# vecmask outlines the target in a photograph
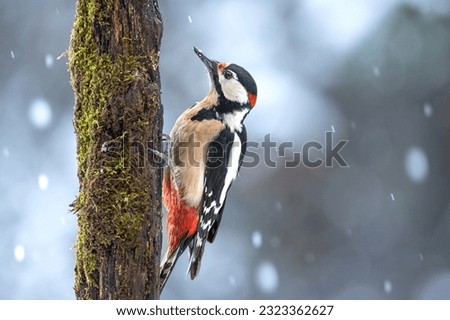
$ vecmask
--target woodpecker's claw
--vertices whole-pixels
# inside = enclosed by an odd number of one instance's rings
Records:
[[[167,167],[171,168],[173,167],[169,156],[170,150],[172,146],[171,139],[170,135],[166,134],[163,133],[161,139],[162,144],[161,149],[162,147],[162,152],[158,150],[150,148],[148,150],[149,154],[151,153],[153,154],[163,161],[162,166],[163,167]]]
[[[172,168],[171,162],[169,157],[167,153],[164,153],[154,149],[149,149],[149,152],[153,153],[155,155],[162,160],[162,167],[167,167]]]

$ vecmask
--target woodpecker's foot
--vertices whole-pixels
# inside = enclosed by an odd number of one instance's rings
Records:
[[[163,134],[162,137],[162,153],[161,151],[150,148],[148,150],[149,154],[152,153],[157,156],[161,161],[162,159],[162,166],[164,167],[168,167],[172,168],[170,161],[169,155],[169,151],[171,148],[171,139],[169,135],[167,134]]]
[[[149,152],[153,153],[155,155],[163,161],[163,165],[166,166],[168,161],[168,155],[157,150],[149,148]]]
[[[149,153],[152,153],[158,157],[161,161],[162,168],[163,167],[171,167],[170,163],[170,159],[168,155],[168,150],[165,150],[165,152],[161,152],[157,150],[149,148]]]

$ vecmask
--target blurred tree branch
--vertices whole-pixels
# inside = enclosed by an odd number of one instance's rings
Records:
[[[75,21],[71,37],[69,53],[69,65],[75,98],[74,124],[77,140],[78,175],[80,186],[79,193],[72,206],[78,217],[78,234],[76,244],[75,291],[77,299],[159,299],[159,265],[161,246],[161,169],[154,157],[148,155],[148,148],[159,150],[162,131],[162,108],[160,98],[159,56],[162,31],[162,22],[157,0],[78,0]]]

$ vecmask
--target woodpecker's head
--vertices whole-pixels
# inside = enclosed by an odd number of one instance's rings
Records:
[[[210,76],[212,84],[212,88],[217,94],[220,99],[224,99],[229,102],[241,104],[241,106],[248,105],[251,109],[255,106],[257,98],[257,87],[255,81],[248,71],[241,67],[235,64],[229,64],[222,62],[220,62],[207,58],[201,51],[194,47],[194,51],[206,66]]]

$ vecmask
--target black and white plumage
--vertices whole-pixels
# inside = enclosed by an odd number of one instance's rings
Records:
[[[211,90],[204,99],[185,111],[177,120],[171,132],[172,148],[169,155],[172,165],[165,169],[163,186],[164,204],[168,211],[169,248],[161,266],[161,291],[179,257],[188,246],[190,257],[189,272],[192,280],[197,276],[206,242],[214,242],[222,217],[228,191],[239,171],[246,149],[247,134],[243,121],[255,104],[257,91],[256,84],[251,75],[243,68],[234,64],[221,63],[206,58],[198,49],[193,49],[207,67],[211,81]]]
[[[207,153],[206,172],[205,171],[203,196],[201,204],[201,210],[199,213],[199,222],[196,236],[194,237],[190,254],[190,264],[189,271],[192,279],[197,275],[206,240],[211,243],[215,240],[222,216],[228,191],[232,183],[236,178],[240,168],[246,149],[246,130],[243,125],[240,131],[233,132],[227,127],[222,130],[214,141],[210,143]]]

